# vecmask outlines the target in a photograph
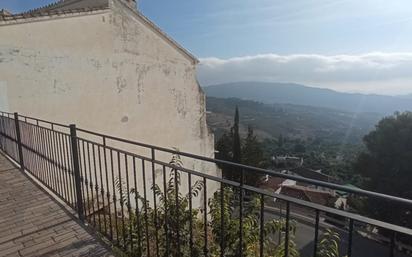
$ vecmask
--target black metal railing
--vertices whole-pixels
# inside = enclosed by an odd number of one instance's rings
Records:
[[[278,177],[325,188],[347,192],[354,195],[381,200],[383,209],[386,202],[397,203],[406,210],[412,210],[412,200],[271,171],[136,142],[57,123],[11,113],[0,112],[0,147],[3,152],[73,209],[77,211],[80,220],[88,224],[105,237],[118,249],[131,256],[295,256],[298,250],[302,256],[325,256],[323,251],[330,251],[321,239],[328,235],[329,230],[338,231],[342,256],[367,256],[362,251],[366,247],[376,247],[380,255],[371,256],[405,256],[409,248],[408,243],[397,238],[412,238],[412,229],[397,225],[395,221],[387,222],[261,189],[245,183],[244,176],[249,173]],[[227,180],[218,175],[217,165],[223,165],[239,172],[239,181]],[[340,218],[341,224],[337,227],[326,222],[331,216]],[[308,238],[303,246],[298,245],[303,237]],[[336,240],[332,236],[325,241]],[[373,249],[367,249],[371,254]]]

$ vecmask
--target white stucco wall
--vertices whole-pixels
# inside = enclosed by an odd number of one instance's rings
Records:
[[[196,70],[195,63],[148,25],[130,9],[116,0],[112,0],[112,9],[91,14],[49,19],[44,19],[40,21],[0,26],[0,93],[7,94],[8,110],[65,124],[74,123],[79,127],[146,143],[170,148],[176,147],[183,151],[213,158],[214,152],[213,136],[206,126],[205,98],[196,80]],[[185,167],[217,175],[216,166],[184,159]],[[171,155],[159,156],[167,162]],[[0,104],[3,104],[4,97],[0,97]]]
[[[0,110],[6,112],[10,111],[9,110],[8,104],[7,91],[7,85],[6,81],[1,81],[0,79]]]

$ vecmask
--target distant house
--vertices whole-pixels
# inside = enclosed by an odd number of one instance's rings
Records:
[[[318,189],[311,187],[299,185],[296,181],[288,179],[277,177],[273,177],[267,176],[262,182],[260,188],[279,194],[285,195],[310,202],[323,205],[327,205],[337,201],[336,195],[333,191],[329,190]],[[277,199],[275,197],[274,201],[275,203]]]
[[[276,193],[280,193],[280,191],[283,185],[295,185],[296,183],[296,181],[286,179],[278,177],[274,177],[270,176],[267,175],[263,180],[261,184],[260,188],[265,189],[269,191],[272,191]]]
[[[287,156],[273,156],[272,159],[272,165],[277,168],[292,168],[301,167],[303,164],[303,158],[299,157]]]
[[[310,188],[302,186],[294,185],[284,185],[281,189],[281,194],[283,194],[289,196],[306,201],[322,205],[328,205],[332,200],[333,202],[336,198],[331,192],[327,191]]]

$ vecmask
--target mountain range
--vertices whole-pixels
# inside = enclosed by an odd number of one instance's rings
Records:
[[[242,136],[246,135],[248,126],[252,127],[259,139],[270,139],[277,138],[280,134],[291,139],[307,140],[310,139],[320,139],[324,141],[339,143],[360,143],[364,135],[371,131],[382,117],[382,115],[375,113],[353,113],[327,108],[286,104],[264,104],[259,102],[234,98],[223,98],[207,97],[207,120],[215,135],[216,139],[220,138],[222,134],[230,130],[233,124],[234,114],[237,106],[240,114],[240,132]]]
[[[352,93],[345,93],[327,89],[310,87],[303,85],[291,83],[276,83],[254,82],[237,82],[208,86],[203,88],[207,96],[211,97],[228,98],[237,98],[245,100],[251,100],[268,104],[292,104],[304,106],[323,107],[355,113],[377,113],[385,115],[392,114],[397,111],[412,111],[412,95],[398,96],[392,96]]]

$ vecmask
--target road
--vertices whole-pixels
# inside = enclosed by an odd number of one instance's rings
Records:
[[[314,225],[314,220],[297,213],[291,213],[291,217],[298,222],[294,241],[295,241],[301,254],[301,257],[313,257],[314,239],[315,232]],[[357,233],[353,233],[352,248],[352,257],[389,257],[389,246],[382,244],[370,239],[363,237]],[[325,228],[328,227],[339,233],[341,239],[340,246],[340,250],[341,256],[345,256],[347,254],[348,242],[348,232],[346,231],[323,222],[321,222],[321,227]],[[267,209],[265,213],[265,220],[275,219],[279,218],[279,214],[278,209]],[[411,257],[407,255],[396,251],[395,257]],[[319,238],[323,232],[319,230]]]

